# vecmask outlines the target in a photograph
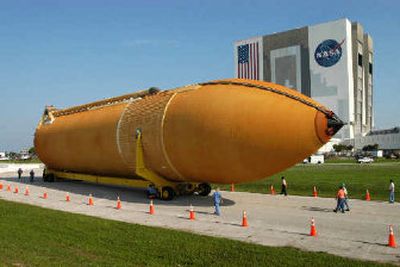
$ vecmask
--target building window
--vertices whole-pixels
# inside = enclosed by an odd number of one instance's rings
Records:
[[[373,71],[373,67],[372,63],[369,63],[369,74],[371,74],[372,76]]]
[[[363,57],[362,59],[362,54],[358,53],[358,65],[362,67],[362,63]]]

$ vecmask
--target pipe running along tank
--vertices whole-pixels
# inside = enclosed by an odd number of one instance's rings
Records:
[[[250,182],[268,177],[297,163],[316,151],[323,145],[343,126],[343,122],[331,111],[312,99],[293,90],[269,82],[239,79],[228,79],[197,84],[166,91],[160,91],[153,88],[148,90],[65,109],[57,109],[51,106],[46,108],[36,130],[34,143],[38,156],[46,166],[45,180],[51,181],[55,177],[85,180],[99,183],[138,186],[154,185],[164,199],[171,199],[175,193],[190,193],[197,191],[206,196],[210,191],[209,182],[222,184]]]

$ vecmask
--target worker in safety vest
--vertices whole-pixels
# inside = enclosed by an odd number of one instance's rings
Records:
[[[340,186],[338,191],[337,194],[337,205],[335,209],[334,208],[334,212],[336,212],[340,209],[343,214],[345,212],[344,208],[345,194],[344,189],[343,191],[343,186]]]
[[[345,186],[345,183],[342,183],[342,187],[345,195],[345,197],[343,205],[345,205],[342,207],[346,207],[346,211],[350,211],[350,210],[348,202],[348,192]]]

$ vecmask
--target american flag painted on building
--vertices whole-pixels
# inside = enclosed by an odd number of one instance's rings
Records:
[[[259,80],[260,78],[260,62],[259,58],[260,48],[259,42],[251,42],[253,43],[244,44],[237,46],[237,53],[238,57],[237,68],[237,77],[239,78]]]

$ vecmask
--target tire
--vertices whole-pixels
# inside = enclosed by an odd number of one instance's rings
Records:
[[[207,196],[209,195],[211,191],[211,187],[210,184],[206,183],[202,183],[198,185],[198,191],[199,195],[203,196]]]
[[[167,201],[172,200],[175,196],[175,192],[173,188],[169,187],[163,187],[162,190],[160,198]]]
[[[196,191],[197,187],[195,184],[189,183],[179,183],[181,184],[177,184],[176,190],[179,195],[192,195]]]
[[[54,182],[55,181],[55,177],[54,174],[50,174],[46,175],[47,177],[47,182]]]

